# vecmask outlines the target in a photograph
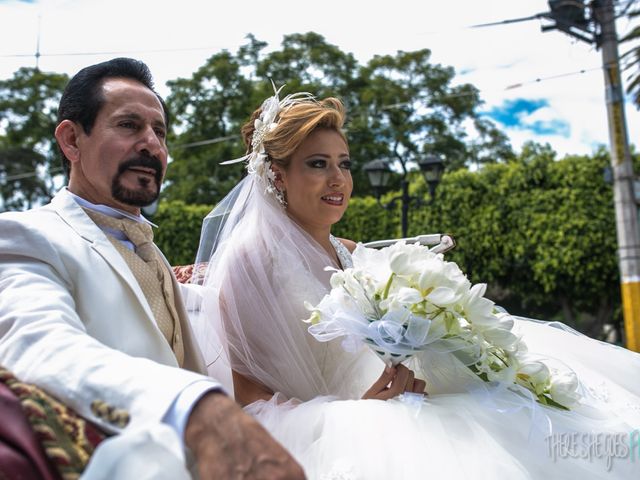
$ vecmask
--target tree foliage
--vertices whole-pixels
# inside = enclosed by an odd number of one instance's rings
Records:
[[[195,204],[213,203],[227,193],[243,174],[242,165],[220,167],[218,162],[242,156],[245,149],[239,135],[240,127],[259,104],[273,92],[269,79],[280,85],[286,84],[284,92],[309,91],[319,97],[338,96],[346,103],[348,114],[347,128],[351,143],[357,196],[366,193],[369,186],[361,166],[374,158],[388,158],[396,161],[397,168],[406,171],[423,155],[436,154],[446,159],[449,171],[468,165],[505,160],[513,155],[507,139],[489,120],[478,117],[476,110],[481,103],[476,88],[468,84],[455,85],[453,68],[431,64],[429,49],[375,57],[363,66],[350,54],[329,43],[320,35],[311,33],[286,35],[280,48],[266,53],[267,44],[249,35],[246,43],[233,53],[224,50],[215,54],[189,78],[179,78],[168,83],[171,91],[167,101],[176,120],[168,141],[172,160],[165,186],[164,198]],[[11,79],[0,81],[0,192],[3,208],[26,208],[49,197],[53,186],[52,177],[60,172],[54,146],[55,109],[67,80],[65,75],[44,73],[32,68],[22,68]],[[478,134],[469,138],[469,128]]]
[[[358,196],[368,190],[362,167],[367,161],[381,157],[396,160],[399,168],[405,170],[422,155],[437,154],[446,159],[450,171],[472,163],[505,160],[513,155],[506,137],[487,120],[479,118],[476,111],[481,102],[476,88],[469,84],[455,85],[453,68],[430,63],[431,52],[427,49],[374,57],[365,65],[360,65],[353,56],[326,42],[322,36],[315,33],[285,35],[280,49],[265,54],[266,44],[251,36],[235,55],[225,51],[214,55],[191,77],[170,82],[169,106],[178,119],[176,133],[172,137],[173,163],[168,177],[167,198],[184,200],[188,203],[211,203],[217,201],[241,175],[241,167],[220,167],[217,163],[244,155],[244,148],[238,135],[241,126],[266,97],[272,94],[271,79],[278,85],[286,85],[284,93],[308,91],[319,97],[337,96],[346,103],[348,114],[347,126]],[[478,134],[475,138],[468,138],[468,124],[473,125]]]
[[[193,263],[199,242],[200,230],[204,217],[211,211],[211,207],[204,205],[188,205],[181,201],[164,201],[159,204],[158,212],[153,217],[153,222],[160,226],[154,241],[166,255],[172,265],[185,265]]]
[[[601,149],[591,156],[569,156],[559,161],[549,146],[527,144],[515,161],[498,165],[489,165],[477,172],[459,171],[445,177],[439,189],[439,199],[431,209],[417,213],[417,225],[426,225],[432,229],[453,233],[458,241],[458,247],[452,256],[475,282],[488,282],[497,300],[504,301],[513,313],[546,318],[556,315],[562,320],[592,335],[599,334],[604,322],[619,321],[619,291],[611,286],[619,284],[616,254],[615,219],[611,186],[604,182],[602,172],[609,162],[607,153]]]
[[[34,68],[21,68],[9,79],[0,81],[0,210],[19,209],[28,208],[35,204],[49,199],[53,188],[52,177],[60,173],[53,134],[55,127],[57,105],[68,78],[65,74],[46,73]]]
[[[636,108],[640,108],[640,25],[638,21],[640,18],[640,2],[637,0],[628,0],[624,8],[623,13],[632,26],[631,30],[625,35],[620,38],[619,41],[624,50],[620,57],[622,69],[627,72],[627,92],[631,97]]]

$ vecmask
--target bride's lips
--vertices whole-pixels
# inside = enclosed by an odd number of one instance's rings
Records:
[[[330,205],[336,206],[340,206],[343,204],[344,200],[344,194],[340,193],[331,193],[321,197],[322,200]]]

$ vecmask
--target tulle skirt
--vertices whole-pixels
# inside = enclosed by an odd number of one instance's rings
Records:
[[[531,399],[511,391],[504,385],[484,384],[483,388],[468,388],[455,393],[430,392],[428,396],[406,394],[389,401],[367,400],[341,400],[331,397],[320,397],[304,402],[283,399],[278,394],[269,402],[259,401],[246,407],[294,456],[303,466],[310,480],[355,480],[441,478],[452,479],[623,479],[640,478],[640,354],[592,340],[561,325],[517,319],[517,330],[527,341],[529,351],[561,362],[575,371],[582,384],[583,399],[581,404],[568,411],[542,406]],[[382,363],[372,364],[375,376],[381,371]]]

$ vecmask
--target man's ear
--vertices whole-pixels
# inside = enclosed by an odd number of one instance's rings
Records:
[[[58,125],[55,130],[55,137],[58,144],[65,156],[72,164],[77,163],[80,159],[80,153],[78,143],[79,136],[81,132],[82,127],[71,120],[66,119],[61,122]]]

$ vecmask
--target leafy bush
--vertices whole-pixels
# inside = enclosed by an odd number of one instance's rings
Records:
[[[204,217],[211,211],[212,207],[204,205],[188,205],[181,201],[171,201],[169,202],[160,202],[158,212],[151,220],[159,226],[155,236],[155,241],[172,265],[181,265],[190,264],[194,262],[199,243],[201,223]]]

